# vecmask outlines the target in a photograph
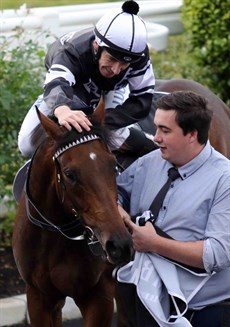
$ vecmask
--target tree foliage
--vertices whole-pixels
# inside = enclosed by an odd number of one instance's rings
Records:
[[[42,91],[42,86],[44,78],[44,63],[45,50],[35,42],[31,40],[24,42],[25,38],[25,34],[18,30],[15,35],[9,38],[1,37],[0,56],[0,119],[1,123],[0,128],[0,198],[1,212],[6,205],[9,219],[4,219],[4,217],[0,217],[0,228],[1,232],[0,239],[4,239],[11,230],[11,226],[13,221],[13,214],[15,203],[12,199],[12,185],[14,177],[17,171],[26,159],[22,157],[17,147],[17,135],[24,117],[31,105]],[[17,39],[17,46],[11,49],[10,47]]]
[[[0,119],[1,123],[0,140],[0,178],[1,182],[0,193],[0,198],[7,194],[6,186],[12,184],[12,172],[15,172],[19,168],[23,161],[23,159],[17,148],[17,134],[23,119],[29,108],[39,94],[42,93],[42,85],[44,78],[43,70],[44,72],[43,64],[45,52],[39,45],[31,40],[21,43],[16,47],[10,50],[8,50],[13,38],[20,38],[19,34],[11,38],[2,38],[0,57],[0,87],[1,91],[0,104]]]
[[[230,4],[229,0],[185,0],[182,9],[182,19],[191,44],[191,50],[198,63],[202,68],[202,73],[206,78],[208,86],[226,102],[229,100],[230,78],[230,58],[229,54],[230,44]]]

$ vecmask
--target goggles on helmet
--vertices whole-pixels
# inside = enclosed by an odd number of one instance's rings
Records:
[[[102,45],[101,48],[105,49],[110,55],[119,61],[121,61],[127,63],[134,63],[140,60],[140,58],[145,56],[144,50],[142,53],[136,53],[128,51],[126,51],[123,49],[113,44],[107,40],[104,41],[107,41],[103,43],[106,45]],[[96,28],[95,27],[95,32],[96,36],[100,38],[102,40],[104,40],[104,37],[98,32]]]
[[[112,56],[118,60],[127,63],[132,63],[138,61],[141,57],[145,56],[145,52],[147,45],[147,34],[145,24],[141,18],[137,14],[139,10],[139,6],[134,0],[129,0],[124,2],[122,6],[122,11],[114,11],[104,15],[98,22],[94,30],[95,34],[95,41],[98,43],[99,47],[104,48]]]

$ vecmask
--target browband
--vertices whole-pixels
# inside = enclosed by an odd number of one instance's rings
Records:
[[[100,137],[99,136],[95,134],[91,134],[91,135],[84,136],[79,139],[76,140],[71,142],[71,143],[65,145],[57,150],[53,156],[53,160],[57,159],[60,155],[69,149],[75,146],[91,141],[96,139],[100,139]]]

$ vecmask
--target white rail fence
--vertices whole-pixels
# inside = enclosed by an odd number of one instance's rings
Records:
[[[4,10],[0,12],[0,28],[1,36],[9,37],[15,33],[15,29],[19,27],[33,35],[36,32],[45,31],[49,33],[50,37],[42,38],[38,41],[42,44],[46,44],[51,42],[57,37],[74,30],[79,30],[87,27],[94,26],[101,16],[109,10],[116,8],[120,8],[123,2],[118,2],[91,4],[77,5],[33,8],[27,8],[26,4],[22,5],[18,10]],[[182,32],[183,28],[180,18],[180,11],[182,4],[182,0],[139,0],[140,10],[139,14],[146,22],[148,34],[148,41],[150,46],[157,51],[163,51],[167,46],[168,34],[178,34]],[[15,44],[11,44],[12,48]]]

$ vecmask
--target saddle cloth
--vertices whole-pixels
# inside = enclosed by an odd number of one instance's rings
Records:
[[[191,300],[209,279],[212,275],[205,273],[196,273],[182,266],[175,264],[164,258],[158,255],[150,253],[144,253],[136,252],[135,255],[134,260],[130,262],[116,271],[117,278],[118,282],[136,284],[137,294],[146,308],[156,321],[161,327],[167,327],[171,326],[176,327],[192,327],[189,321],[184,316],[184,315],[188,309],[188,305]],[[170,305],[170,299],[174,306],[173,311]]]

